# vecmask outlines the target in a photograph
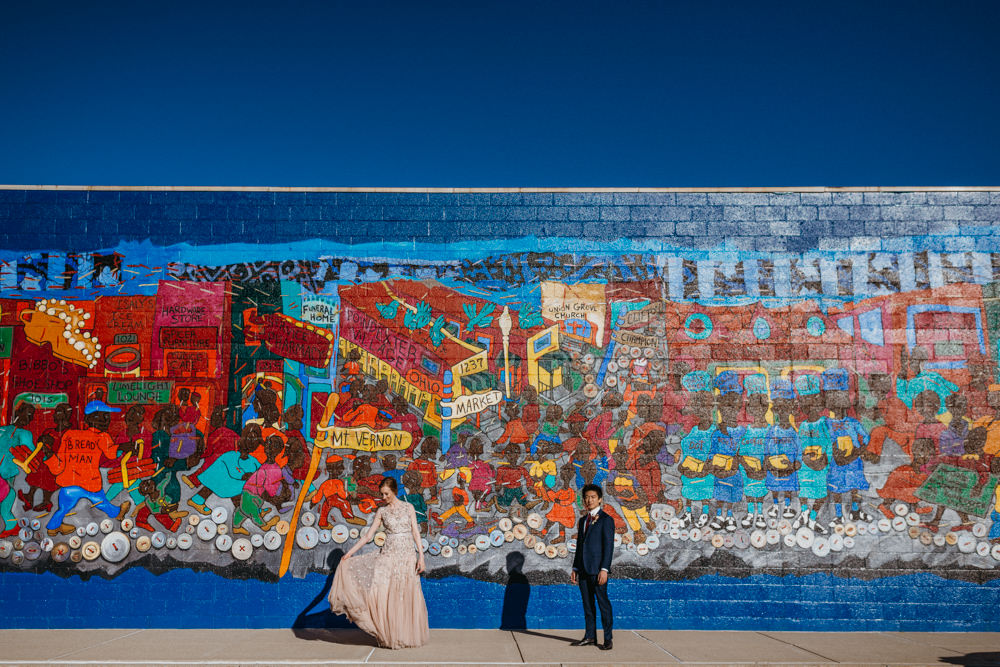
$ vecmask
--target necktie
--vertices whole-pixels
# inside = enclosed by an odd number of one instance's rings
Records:
[[[585,535],[588,533],[594,520],[594,514],[588,513],[587,519],[585,523],[585,529],[584,531]]]

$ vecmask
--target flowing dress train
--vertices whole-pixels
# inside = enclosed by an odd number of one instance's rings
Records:
[[[419,577],[416,571],[417,555],[412,535],[410,512],[412,506],[402,501],[379,510],[382,524],[385,529],[386,541],[379,552],[353,556],[340,564],[336,571],[328,599],[333,613],[345,615],[362,630],[376,638],[380,646],[392,649],[421,646],[429,640],[428,617]]]

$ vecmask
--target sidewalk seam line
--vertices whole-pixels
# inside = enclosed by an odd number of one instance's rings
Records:
[[[525,660],[522,652],[518,643],[516,633],[510,630],[510,634],[513,640],[518,651],[520,660],[522,664],[525,664]]]
[[[839,663],[840,661],[826,656],[817,652],[798,645],[792,642],[783,640],[773,636],[765,632],[758,632],[760,635],[768,637],[783,644],[794,647],[833,663]]]
[[[69,655],[85,650],[91,649],[111,642],[130,637],[145,631],[145,629],[137,629],[132,632],[97,643],[90,646],[75,649],[71,651],[58,655],[46,660],[46,662],[52,662]]]
[[[679,657],[673,654],[669,651],[667,649],[641,634],[641,631],[631,630],[632,633],[640,637],[647,642],[652,644],[658,648],[669,656],[675,660],[680,664],[684,663]]]

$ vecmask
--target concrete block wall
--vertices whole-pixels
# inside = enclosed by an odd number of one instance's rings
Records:
[[[0,195],[0,218],[9,222],[4,233],[6,248],[25,250],[53,248],[80,249],[111,247],[122,240],[149,240],[161,246],[181,242],[203,245],[225,238],[282,242],[318,238],[353,244],[375,242],[442,242],[500,238],[557,237],[602,241],[651,239],[694,248],[716,248],[722,239],[727,249],[794,252],[917,248],[898,239],[937,236],[947,251],[990,251],[991,225],[1000,214],[1000,193],[993,191],[810,192],[379,192],[4,190]]]
[[[0,355],[4,373],[1,511],[7,529],[0,541],[0,590],[6,627],[306,627],[341,623],[322,609],[330,562],[351,527],[342,511],[293,502],[329,477],[328,454],[344,454],[346,479],[369,453],[317,442],[323,403],[352,379],[406,401],[378,426],[371,475],[380,475],[388,452],[407,467],[429,440],[445,445],[439,394],[425,389],[451,368],[455,394],[499,394],[499,403],[452,426],[452,447],[481,439],[492,467],[525,466],[524,499],[544,501],[532,512],[519,501],[469,508],[475,526],[443,519],[466,460],[431,458],[441,492],[416,484],[431,521],[424,592],[436,627],[577,627],[578,594],[566,581],[574,530],[560,531],[555,493],[597,474],[620,535],[612,593],[619,627],[716,629],[997,630],[1000,513],[996,513],[1000,439],[991,429],[1000,399],[997,370],[1000,191],[990,189],[731,191],[315,191],[9,188],[0,189]],[[18,444],[32,449],[47,432],[59,452],[56,404],[68,402],[73,427],[83,426],[85,404],[101,399],[115,409],[107,433],[128,442],[124,412],[140,404],[143,434],[154,436],[156,414],[198,408],[193,424],[206,440],[214,431],[211,409],[225,407],[225,427],[238,435],[265,409],[254,397],[255,378],[270,384],[283,433],[300,432],[307,461],[318,456],[313,476],[301,465],[279,517],[285,527],[243,524],[260,542],[245,561],[233,549],[233,504],[217,497],[206,504],[227,510],[207,538],[190,523],[194,491],[180,480],[203,464],[206,446],[187,462],[153,455],[158,493],[188,513],[173,531],[149,518],[150,531],[81,504],[63,521],[83,535],[48,533],[64,483],[49,498]],[[779,424],[775,391],[795,396],[789,426],[801,436],[809,400],[822,400],[818,416],[831,430],[826,468],[856,466],[863,483],[824,486],[823,504],[808,497],[801,529],[772,494],[698,497],[681,467],[690,449],[692,396],[706,389],[713,397],[713,424],[724,418],[726,394],[738,394],[732,428],[753,426],[752,397],[765,387],[767,428]],[[61,299],[90,316],[78,326],[103,342],[103,355],[84,357],[51,338],[63,332],[36,326]],[[97,465],[110,501],[138,505],[142,495],[115,487],[110,473],[121,465],[121,448]],[[503,305],[513,313],[514,371],[504,370],[496,320]],[[861,425],[852,465],[832,451],[849,417]],[[504,461],[505,432],[515,419],[529,422],[513,463]],[[590,455],[566,449],[573,414],[585,425]],[[647,499],[637,521],[621,495],[624,482],[643,487]],[[553,405],[556,448],[546,454],[539,434]],[[638,456],[649,431],[663,432],[651,462]],[[334,423],[349,440],[365,427],[337,415]],[[123,560],[99,551],[115,537],[128,546]],[[515,551],[527,580],[509,576]],[[411,456],[397,446],[403,432],[417,450]],[[617,429],[600,431],[601,415],[610,412]],[[765,524],[739,522],[758,513]],[[35,407],[28,422],[18,406]],[[347,367],[356,351],[360,370]]]

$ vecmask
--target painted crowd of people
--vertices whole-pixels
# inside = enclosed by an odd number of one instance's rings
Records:
[[[729,532],[766,528],[769,520],[783,519],[822,535],[845,524],[895,516],[901,502],[933,533],[943,529],[947,506],[923,500],[915,494],[939,465],[949,465],[975,474],[974,497],[990,492],[991,539],[1000,539],[1000,489],[985,487],[1000,469],[1000,384],[987,387],[989,413],[973,415],[960,388],[931,370],[896,379],[877,373],[863,377],[839,367],[790,372],[773,377],[757,372],[692,370],[680,361],[662,384],[641,376],[589,399],[576,392],[553,403],[526,384],[488,415],[473,416],[455,427],[444,450],[440,431],[428,425],[384,379],[367,378],[345,364],[343,382],[323,429],[337,426],[399,429],[410,434],[410,447],[399,451],[314,450],[304,431],[301,405],[282,406],[277,390],[259,382],[236,430],[228,427],[224,406],[203,410],[199,393],[181,387],[168,405],[111,407],[100,392],[84,405],[79,425],[72,405],[64,403],[53,408],[54,428],[33,432],[34,405],[16,405],[10,425],[0,427],[0,509],[6,535],[17,532],[16,500],[24,511],[46,517],[51,537],[77,530],[69,518],[82,499],[116,520],[131,518],[140,530],[177,532],[190,511],[208,516],[223,498],[230,501],[233,534],[272,530],[302,493],[324,529],[342,521],[360,527],[380,504],[379,486],[384,476],[397,480],[400,498],[414,505],[421,532],[473,537],[494,527],[497,517],[539,515],[530,531],[554,545],[569,540],[578,510],[578,489],[594,483],[606,490],[605,508],[626,540],[639,543],[658,526],[652,517],[653,505],[671,505],[682,526]],[[874,490],[866,467],[879,462],[891,440],[904,458]],[[950,530],[971,530],[973,519],[957,508]],[[319,474],[307,481],[314,454]]]

